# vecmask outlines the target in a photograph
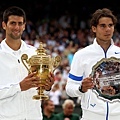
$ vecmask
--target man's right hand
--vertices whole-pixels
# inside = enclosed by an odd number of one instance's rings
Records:
[[[90,89],[94,87],[94,85],[93,81],[91,77],[86,77],[88,78],[83,79],[82,84],[82,90],[83,92],[87,92],[89,88]]]
[[[40,82],[39,78],[40,80],[40,78],[34,75],[36,75],[35,71],[34,73],[31,73],[20,82],[21,91],[24,91],[34,87],[39,87]]]

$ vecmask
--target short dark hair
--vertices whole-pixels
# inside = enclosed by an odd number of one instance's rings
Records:
[[[49,99],[47,100],[43,100],[42,103],[43,106],[47,106],[49,102],[49,101],[53,101]]]
[[[8,21],[9,16],[14,15],[23,17],[23,21],[25,24],[26,20],[26,16],[25,11],[21,8],[16,6],[12,6],[8,8],[3,12],[3,20],[6,24]]]
[[[102,8],[104,9],[99,9],[95,11],[92,15],[92,17],[90,23],[91,28],[93,26],[97,27],[99,20],[101,17],[108,17],[112,19],[114,25],[116,25],[117,21],[117,19],[115,15],[113,14],[111,10],[107,8]]]

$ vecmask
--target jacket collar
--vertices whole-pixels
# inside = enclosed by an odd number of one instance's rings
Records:
[[[92,45],[95,47],[96,51],[101,51],[99,50],[104,49],[97,43],[96,38],[95,38]],[[108,49],[112,47],[114,44],[114,42],[112,38],[111,40],[111,44]]]
[[[5,41],[7,40],[5,38],[1,43],[0,48],[3,52],[13,54],[15,52],[19,52],[20,53],[28,48],[26,43],[22,40],[21,41],[21,45],[20,49],[16,51],[12,49],[7,45]]]
[[[94,44],[101,46],[97,43],[96,39],[96,37],[93,42],[93,44]],[[114,45],[114,42],[112,38],[111,41],[111,45]]]

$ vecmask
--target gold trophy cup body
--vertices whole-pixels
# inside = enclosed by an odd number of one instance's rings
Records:
[[[32,57],[28,59],[28,55],[27,54],[23,54],[21,57],[22,62],[28,71],[28,73],[36,72],[36,77],[37,75],[40,79],[40,86],[41,87],[37,88],[37,92],[38,94],[33,96],[33,99],[40,100],[47,100],[49,98],[47,94],[46,96],[44,93],[44,87],[43,87],[46,81],[47,78],[48,80],[48,74],[49,76],[50,72],[54,72],[55,69],[60,65],[61,57],[59,56],[57,56],[53,58],[49,55],[46,54],[46,50],[43,47],[43,45],[41,41],[39,47],[36,51],[37,51],[37,55],[30,56]]]

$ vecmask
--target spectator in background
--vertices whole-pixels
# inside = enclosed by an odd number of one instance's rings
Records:
[[[66,84],[69,73],[70,67],[68,66],[64,66],[62,72],[63,70],[62,75],[61,82],[62,84]]]
[[[70,98],[69,97],[67,94],[65,89],[66,83],[62,83],[61,87],[61,91],[60,104],[62,105],[66,99]]]
[[[62,105],[63,111],[61,113],[57,113],[56,116],[58,117],[57,120],[79,120],[79,118],[80,118],[78,114],[74,113],[73,113],[75,105],[73,100],[67,99],[66,99]]]
[[[58,120],[55,113],[54,114],[55,110],[55,106],[52,100],[45,100],[42,102],[43,112],[43,120]]]
[[[69,60],[69,65],[70,67],[73,59],[74,54],[76,51],[77,50],[73,47],[74,48],[71,48],[70,52],[67,56],[68,62]]]
[[[51,99],[54,103],[54,105],[60,105],[61,92],[60,87],[58,82],[54,82],[56,83],[54,84],[52,89],[49,93],[50,101]]]
[[[60,83],[61,82],[62,74],[60,69],[58,67],[56,70],[55,68],[54,75],[55,75],[54,80],[55,78],[55,83]]]

